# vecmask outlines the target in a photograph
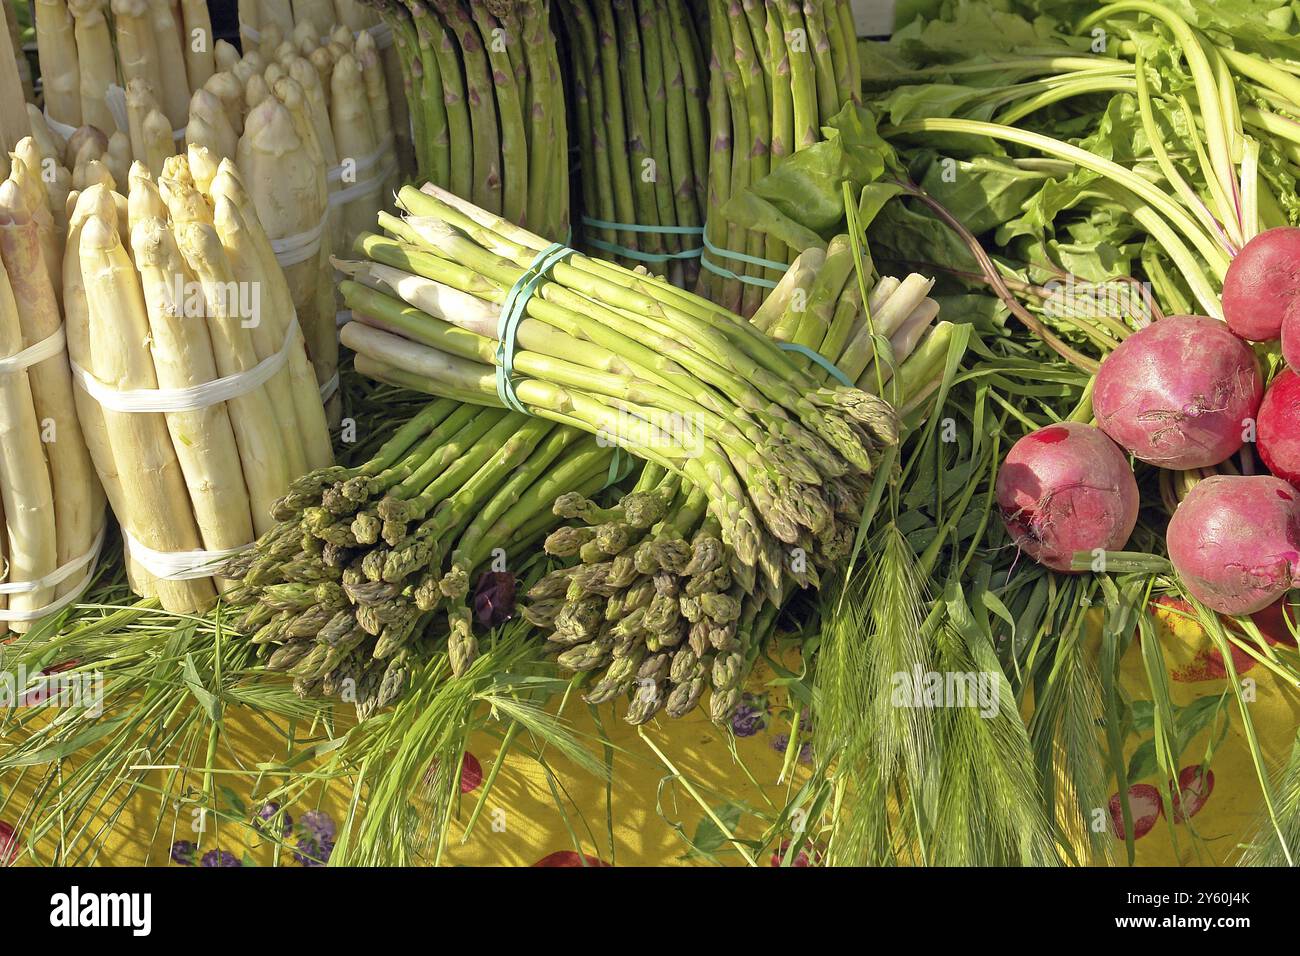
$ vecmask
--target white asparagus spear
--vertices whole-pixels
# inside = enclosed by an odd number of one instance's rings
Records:
[[[260,30],[262,23],[262,18],[260,10],[260,0],[237,0],[237,16],[240,29],[240,46],[246,50],[254,45],[253,32]]]
[[[78,52],[74,32],[74,25],[66,0],[35,0],[34,7],[38,57],[43,84],[45,106],[52,118],[74,128],[82,125],[82,117],[79,84]]]
[[[153,90],[145,79],[135,78],[126,83],[125,94],[128,122],[128,132],[130,139],[133,159],[143,160],[147,153],[143,132],[144,120],[151,110],[160,109]]]
[[[122,183],[126,182],[132,160],[132,147],[127,133],[120,130],[113,133],[109,140],[108,148],[105,153],[103,159],[113,177],[115,182]]]
[[[349,248],[354,237],[365,230],[372,228],[382,204],[382,180],[379,175],[382,167],[371,158],[378,146],[378,140],[370,120],[371,113],[359,61],[348,52],[336,64],[331,81],[331,126],[334,131],[342,169],[341,186],[346,189],[368,181],[371,185],[363,193],[344,204],[341,219],[341,240],[336,243],[338,250]],[[357,165],[364,160],[369,164],[365,169]]]
[[[103,384],[119,389],[157,389],[157,379],[148,347],[149,326],[139,278],[119,238],[115,203],[101,184],[89,188],[91,211],[81,228],[79,254],[89,316],[90,372]],[[200,550],[201,541],[177,458],[162,414],[103,410],[104,422],[121,487],[123,509],[117,517],[131,537],[155,552],[172,553]],[[153,586],[164,608],[174,612],[205,611],[216,598],[210,579],[179,581],[156,579]]]
[[[87,450],[75,408],[71,375],[65,353],[60,353],[33,366],[27,373],[49,465],[54,502],[57,561],[60,565],[75,559],[89,550],[102,519],[104,499]],[[48,211],[42,206],[34,208],[35,197],[16,180],[30,174],[21,160],[15,160],[12,177],[0,185],[0,253],[16,303],[25,347],[29,347],[56,333],[62,327],[62,319],[42,249],[34,214]],[[73,579],[58,587],[58,594],[66,593],[79,582]]]
[[[181,0],[180,4],[183,34],[182,38],[188,87],[192,91],[199,90],[215,71],[214,40],[207,0]]]
[[[56,530],[52,488],[28,374],[25,370],[9,374],[0,373],[0,503],[7,520],[0,538],[7,538],[5,552],[7,559],[0,581],[11,583],[32,582],[52,573],[57,567]],[[0,358],[9,358],[25,348],[17,304],[5,271],[0,268]],[[16,611],[28,611],[48,605],[54,597],[53,587],[9,596],[9,609]],[[9,626],[16,632],[25,632],[31,625],[16,622]]]
[[[167,159],[175,154],[175,142],[170,120],[159,110],[153,108],[145,117],[142,129],[144,144],[144,153],[139,158],[154,175],[160,175]]]
[[[149,17],[153,33],[158,72],[163,80],[159,93],[164,112],[177,130],[185,125],[191,91],[187,75],[186,57],[181,45],[181,27],[173,12],[171,3],[154,1],[149,7]]]
[[[231,73],[222,71],[212,75],[203,88],[214,94],[220,102],[232,129],[238,135],[242,132],[244,111],[244,93],[242,83]]]
[[[220,100],[211,92],[201,89],[192,94],[190,106],[190,115],[186,136],[187,146],[198,144],[210,150],[218,157],[234,157],[238,141],[238,137],[229,122]]]
[[[27,103],[26,108],[32,136],[36,139],[42,157],[52,158],[57,162],[61,162],[65,152],[66,140],[51,129],[40,109],[33,104]]]
[[[258,219],[253,203],[242,182],[233,162],[223,159],[211,183],[210,194],[215,205],[214,223],[235,269],[258,277],[261,305],[281,342],[295,311],[291,294],[266,233]],[[293,403],[303,443],[308,468],[313,470],[332,464],[333,458],[328,427],[320,397],[319,387],[300,326],[289,362],[293,392]]]
[[[74,18],[74,32],[78,54],[79,87],[82,125],[95,126],[107,135],[116,129],[116,124],[107,106],[106,96],[109,86],[117,82],[117,77],[112,38],[104,10],[107,0],[68,0],[69,9]]]
[[[36,227],[44,261],[55,297],[60,307],[62,303],[61,263],[64,249],[65,231],[54,217],[51,197],[47,187],[45,172],[47,167],[34,138],[25,136],[15,145],[10,174],[26,197],[26,206]]]
[[[168,96],[163,84],[163,78],[148,0],[111,0],[117,51],[123,77],[126,82],[136,78],[141,78],[148,82],[159,100],[165,114],[169,112],[167,106]]]
[[[291,0],[294,24],[309,23],[315,32],[317,37],[324,37],[328,36],[335,23],[335,15],[333,0]]]
[[[229,71],[234,64],[240,61],[241,55],[237,47],[220,38],[216,43],[214,49],[214,64],[216,68],[216,72]]]
[[[354,33],[375,25],[377,21],[377,13],[355,0],[334,0],[334,8],[338,22],[349,30]]]
[[[245,87],[244,97],[246,111],[250,113],[265,100],[273,96],[269,85],[263,75],[259,73],[249,77]]]

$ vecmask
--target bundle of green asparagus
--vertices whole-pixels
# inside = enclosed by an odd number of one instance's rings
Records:
[[[584,698],[596,704],[633,692],[625,720],[638,725],[662,710],[677,718],[693,709],[708,688],[710,719],[724,722],[734,710],[753,661],[774,628],[779,609],[794,585],[817,586],[819,577],[813,562],[791,562],[788,584],[780,594],[745,592],[729,551],[699,489],[652,464],[644,470],[636,487],[612,508],[603,508],[576,493],[563,496],[554,503],[557,517],[577,520],[549,534],[544,547],[552,557],[577,561],[544,577],[528,591],[524,615],[558,647],[561,667],[598,674]],[[939,383],[952,326],[945,322],[931,328],[939,306],[926,296],[933,282],[915,273],[903,280],[881,277],[863,300],[848,236],[838,236],[823,250],[808,250],[799,257],[752,321],[776,339],[802,347],[790,357],[827,383],[842,377],[873,393],[890,382],[889,397],[905,410],[918,407]],[[824,555],[822,566],[842,565],[842,553]]]
[[[815,565],[831,559],[852,532],[867,481],[884,447],[896,441],[896,418],[888,403],[856,389],[824,386],[750,323],[662,280],[562,249],[540,273],[535,263],[547,249],[546,241],[432,185],[401,190],[398,203],[411,215],[380,217],[392,238],[364,234],[357,244],[370,261],[339,264],[353,278],[342,287],[355,319],[343,329],[343,342],[357,352],[356,368],[364,374],[438,394],[484,404],[507,405],[597,434],[701,487],[722,539],[736,555],[734,572],[747,591],[760,586],[779,599],[793,548]]]
[[[274,511],[279,522],[251,551],[233,560],[224,572],[243,580],[230,599],[246,607],[240,628],[265,650],[268,667],[293,674],[299,694],[337,696],[355,702],[362,718],[396,699],[403,689],[412,654],[445,650],[455,673],[462,674],[478,653],[473,625],[497,625],[513,608],[513,572],[535,555],[537,541],[556,525],[551,503],[565,489],[592,496],[610,482],[613,451],[578,430],[521,414],[439,399],[401,426],[370,460],[355,468],[335,467],[317,471],[293,483]],[[489,577],[468,607],[469,586],[485,570],[495,571],[509,584]]]
[[[371,120],[382,135],[390,130],[396,141],[396,153],[401,171],[409,176],[414,170],[413,148],[410,132],[410,118],[403,90],[403,76],[391,34],[370,4],[354,0],[240,0],[237,5],[242,50],[259,50],[268,61],[275,58],[280,45],[287,41],[298,47],[301,55],[310,58],[315,47],[342,41],[344,30],[359,42],[363,31],[370,35],[371,63],[363,63],[363,70],[377,64],[377,75],[382,81],[382,98],[376,91],[372,98]],[[231,46],[226,50],[224,66],[222,49],[219,43],[216,49],[217,70],[227,69],[239,55]]]
[[[700,293],[732,311],[751,317],[795,254],[782,240],[724,221],[721,211],[729,199],[768,174],[782,159],[821,140],[821,127],[848,103],[859,99],[860,77],[856,32],[847,0],[707,0],[712,42],[709,112],[711,123],[706,250],[701,260]]]
[[[576,134],[579,149],[582,214],[578,234],[587,246],[630,266],[639,264],[685,288],[693,288],[698,277],[709,156],[705,53],[687,0],[615,0],[611,3],[586,0],[561,0],[558,5],[568,35],[567,58],[573,78]]]
[[[419,176],[539,234],[561,241],[570,235],[569,148],[564,94],[555,39],[550,27],[550,0],[382,0],[377,4],[384,22],[390,25],[406,81]]]
[[[233,164],[226,160],[216,167],[203,149],[191,149],[190,157],[170,156],[156,182],[141,162],[132,165],[128,195],[117,193],[110,175],[75,196],[62,270],[69,354],[80,393],[78,408],[90,453],[126,539],[132,586],[144,596],[156,596],[168,611],[204,611],[228,583],[213,576],[213,567],[272,526],[271,507],[295,477],[333,461],[319,394],[282,274]]]
[[[103,491],[93,469],[76,411],[67,361],[64,322],[47,258],[58,255],[58,237],[51,235],[51,217],[35,144],[30,138],[19,141],[11,157],[9,177],[0,183],[0,436],[0,630],[23,631],[79,594],[92,572],[105,519]]]

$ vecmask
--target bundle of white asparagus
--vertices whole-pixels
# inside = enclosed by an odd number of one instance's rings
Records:
[[[262,35],[264,46],[251,48],[241,56],[231,45],[219,40],[215,53],[218,70],[191,99],[186,138],[191,146],[203,146],[215,155],[235,160],[265,228],[275,244],[320,383],[331,395],[337,372],[336,302],[330,253],[348,244],[374,221],[395,171],[392,130],[387,127],[386,87],[373,37],[365,30],[355,37],[347,27],[338,26],[326,44],[321,44],[315,27],[306,21],[283,41],[277,29],[269,26]],[[145,104],[147,91],[128,89],[128,103]],[[140,118],[140,126],[148,128],[148,116]]]
[[[57,272],[62,240],[49,209],[49,197],[40,174],[40,154],[34,139],[24,138],[11,156],[8,177],[0,185],[0,378],[0,500],[4,521],[0,542],[0,630],[26,631],[36,621],[76,598],[92,575],[104,528],[104,496],[93,468],[76,412],[61,311],[50,266]]]
[[[214,71],[214,40],[206,0],[110,0],[71,0],[34,0],[36,32],[46,114],[53,128],[65,138],[81,126],[95,126],[105,137],[127,132],[110,106],[111,91],[136,79],[145,81],[157,94],[169,131],[184,128],[190,92],[200,88]]]
[[[142,163],[133,164],[125,197],[99,163],[100,181],[73,195],[63,272],[70,358],[81,394],[79,406],[90,452],[126,540],[133,588],[173,612],[205,610],[225,584],[210,577],[213,565],[246,546],[272,525],[271,504],[295,477],[332,462],[327,423],[287,285],[239,172],[228,158],[219,163],[203,148],[191,148],[186,156],[168,157],[156,179]]]
[[[300,46],[309,39],[323,46],[340,39],[340,27],[359,38],[362,30],[371,33],[373,45],[369,53],[384,82],[382,99],[372,96],[372,121],[394,136],[400,169],[407,177],[414,173],[414,152],[411,138],[408,105],[403,93],[404,83],[398,56],[393,46],[391,32],[381,24],[375,10],[357,0],[239,0],[238,9],[241,45],[244,50],[256,49],[273,52],[282,41],[291,40]],[[302,55],[309,56],[310,50],[304,49]]]

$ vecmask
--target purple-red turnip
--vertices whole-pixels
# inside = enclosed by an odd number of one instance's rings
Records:
[[[1181,470],[1218,465],[1241,447],[1248,421],[1254,417],[1262,396],[1262,382],[1253,351],[1220,321],[1202,316],[1168,316],[1132,334],[1102,361],[1094,383],[1093,408],[1100,428],[1122,447],[1141,460],[1162,467]]]
[[[1169,523],[1166,537],[1169,556],[1186,588],[1206,606],[1222,614],[1241,615],[1262,611],[1285,593],[1294,583],[1300,552],[1300,492],[1281,479],[1269,476],[1214,476],[1199,482],[1179,505]]]
[[[1221,300],[1227,325],[1237,336],[1253,341],[1268,341],[1278,338],[1282,333],[1284,316],[1290,304],[1300,291],[1300,228],[1278,227],[1260,233],[1244,246],[1229,266],[1224,281]]]
[[[1135,525],[1138,511],[1138,490],[1129,463],[1119,448],[1098,429],[1081,423],[1067,422],[1043,428],[1021,438],[1011,449],[998,472],[995,493],[1002,520],[1014,543],[1040,564],[1059,571],[1069,571],[1073,552],[1122,549]]]
[[[1257,414],[1257,449],[1263,462],[1274,475],[1300,488],[1300,377],[1289,369],[1284,369],[1275,378],[1264,395]]]

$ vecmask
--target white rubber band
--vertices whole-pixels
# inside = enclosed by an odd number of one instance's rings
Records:
[[[124,528],[122,532],[126,550],[130,557],[152,576],[161,580],[176,581],[196,580],[211,577],[220,572],[220,564],[253,547],[253,542],[233,548],[217,551],[200,550],[181,552],[163,552],[154,550],[142,544]]]
[[[75,133],[77,128],[70,125],[54,119],[48,112],[48,107],[44,112],[45,121],[50,130],[66,141]]]
[[[95,569],[94,565],[102,549],[108,523],[103,520],[93,543],[88,551],[58,568],[53,572],[36,581],[5,584],[0,584],[0,594],[21,594],[56,587],[71,577],[84,567],[90,566],[78,586],[54,601],[40,608],[18,611],[0,608],[0,621],[17,623],[35,621],[53,614],[72,604],[80,597],[92,580]]]
[[[329,219],[329,209],[318,224],[310,230],[278,239],[270,240],[277,262],[283,267],[295,265],[310,259],[319,252],[322,236]]]
[[[61,324],[56,331],[46,338],[11,356],[0,359],[0,375],[16,374],[57,355],[64,351],[66,343],[64,328]]]
[[[395,144],[394,139],[390,131],[372,153],[355,160],[352,166],[352,171],[359,173],[368,170],[392,154]],[[344,165],[340,164],[331,168],[327,172],[327,181],[332,183],[341,181],[344,169]]]
[[[322,402],[326,402],[338,391],[340,384],[340,374],[337,370],[326,382],[321,385],[320,392]]]
[[[270,381],[287,363],[297,336],[298,324],[295,316],[291,322],[281,349],[251,369],[194,386],[175,389],[142,389],[118,390],[103,383],[75,362],[70,363],[73,376],[80,387],[104,408],[123,413],[158,413],[192,411],[209,407],[250,392]]]
[[[386,173],[368,179],[359,181],[329,194],[329,206],[334,207],[339,207],[368,195],[382,188]]]
[[[261,35],[258,29],[247,25],[241,21],[238,22],[238,30],[241,36],[246,38],[250,43],[260,43]]]

